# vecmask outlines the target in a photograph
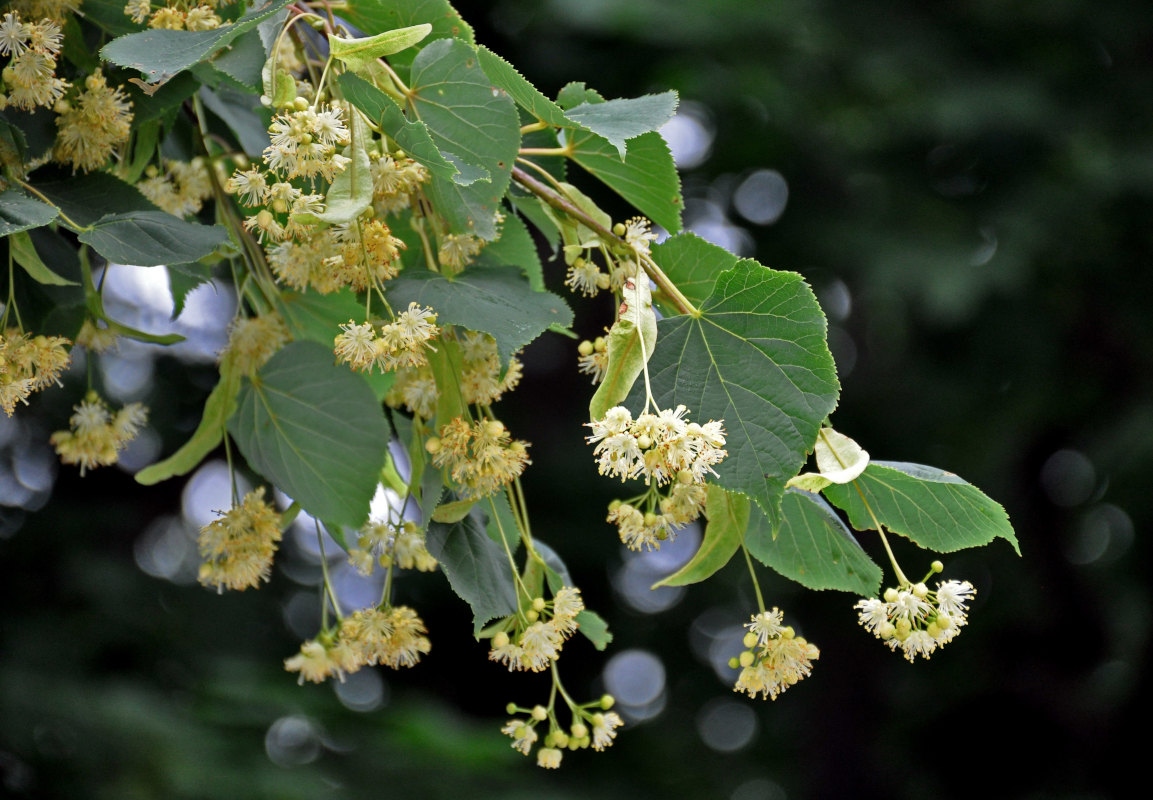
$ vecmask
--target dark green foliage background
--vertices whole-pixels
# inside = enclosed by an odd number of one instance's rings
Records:
[[[512,432],[534,443],[526,482],[535,533],[562,553],[592,606],[606,615],[617,640],[603,656],[578,639],[560,661],[572,689],[591,698],[604,660],[627,646],[653,649],[668,668],[669,705],[657,722],[628,728],[609,753],[567,755],[561,773],[544,773],[510,749],[499,732],[505,702],[543,700],[546,681],[502,673],[471,640],[469,613],[438,576],[406,578],[401,589],[433,629],[433,652],[418,668],[389,679],[390,705],[365,716],[343,710],[329,687],[298,687],[278,663],[298,646],[280,620],[285,577],[256,593],[222,597],[148,578],[132,564],[132,543],[149,521],[178,507],[179,485],[142,490],[113,469],[80,479],[62,469],[52,502],[0,542],[0,796],[109,798],[472,797],[728,797],[749,778],[770,778],[790,797],[1114,797],[1138,765],[1138,727],[1151,651],[1147,476],[1153,471],[1153,330],[1149,310],[1153,185],[1152,8],[1121,0],[971,0],[950,3],[805,1],[500,0],[459,8],[478,36],[550,96],[569,80],[583,80],[609,98],[674,89],[709,108],[717,130],[711,158],[683,175],[688,207],[708,196],[727,206],[731,191],[752,168],[776,168],[789,180],[789,205],[778,223],[750,227],[761,263],[801,271],[824,300],[838,279],[851,291],[852,313],[834,320],[833,353],[843,364],[856,346],[835,422],[880,459],[932,464],[956,472],[1005,505],[1017,532],[1022,558],[1006,543],[947,557],[948,576],[972,579],[981,590],[965,634],[929,661],[910,666],[857,627],[847,594],[806,592],[769,576],[767,593],[823,651],[812,676],[773,704],[756,702],[760,732],[748,748],[725,756],[704,747],[694,723],[703,703],[732,692],[690,654],[688,628],[698,613],[714,605],[753,609],[748,581],[736,564],[656,618],[631,613],[614,598],[607,579],[620,551],[601,513],[615,486],[571,465],[590,388],[571,373],[576,348],[560,337],[541,338],[525,353],[527,380],[502,411]],[[168,388],[151,402],[170,451],[190,429],[213,378],[168,363],[159,376]],[[298,712],[322,724],[328,745],[316,761],[286,770],[265,758],[263,740],[271,721]],[[1096,502],[1113,503],[1129,513],[1136,535],[1083,567],[1066,558]],[[1039,478],[1044,463],[1064,447],[1086,454],[1099,480],[1090,502],[1067,507],[1054,502]],[[47,431],[67,419],[68,389],[36,399]],[[575,301],[578,329],[591,335],[608,319]],[[997,252],[977,267],[970,257],[994,235]],[[908,546],[900,551],[910,572],[928,560]],[[545,269],[547,287],[562,293],[563,268]],[[616,217],[614,196],[596,194]]]

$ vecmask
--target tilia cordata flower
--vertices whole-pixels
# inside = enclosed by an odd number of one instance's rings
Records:
[[[733,690],[746,693],[753,698],[759,696],[775,700],[781,693],[810,674],[813,662],[821,655],[817,647],[795,633],[792,627],[782,626],[783,614],[775,606],[772,610],[753,615],[750,622],[744,626],[749,629],[742,642],[747,649],[738,656],[730,660],[730,667],[742,669]]]

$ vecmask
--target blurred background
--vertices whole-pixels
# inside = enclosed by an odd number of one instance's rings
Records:
[[[747,800],[823,797],[1115,798],[1138,770],[1151,630],[1148,476],[1153,472],[1153,283],[1148,276],[1153,252],[1153,6],[1121,0],[961,0],[935,3],[809,0],[502,0],[457,6],[486,43],[549,95],[576,79],[611,97],[678,89],[681,110],[664,131],[682,171],[688,229],[772,267],[800,271],[821,297],[844,389],[836,425],[879,458],[932,464],[960,474],[1006,506],[1021,542],[1021,558],[1005,543],[945,557],[945,578],[970,579],[979,590],[965,633],[929,661],[910,665],[858,627],[849,594],[806,592],[762,569],[767,600],[823,652],[811,676],[773,703],[735,695],[726,662],[755,603],[743,565],[733,564],[705,586],[649,592],[647,586],[691,556],[700,534],[690,530],[656,555],[624,552],[602,514],[616,487],[558,454],[579,450],[589,388],[575,373],[575,342],[542,338],[525,352],[527,379],[501,410],[513,433],[534,443],[525,483],[535,532],[564,555],[589,604],[607,618],[617,640],[602,654],[577,637],[560,660],[567,687],[579,700],[613,691],[628,722],[610,751],[569,753],[560,772],[543,772],[499,734],[508,700],[527,706],[546,701],[547,679],[503,673],[471,639],[468,612],[438,574],[405,576],[396,590],[430,625],[433,652],[404,674],[365,670],[342,684],[300,687],[280,666],[316,628],[317,550],[310,530],[291,534],[271,585],[223,598],[195,585],[195,530],[229,502],[222,459],[190,477],[141,491],[128,471],[59,469],[45,442],[82,392],[83,363],[63,391],[46,392],[0,427],[0,797],[24,798],[701,797]],[[130,471],[174,449],[191,431],[215,379],[213,335],[232,314],[225,291],[193,293],[177,326],[193,339],[178,355],[126,345],[100,364],[99,379],[115,401],[144,400],[154,409],[151,430],[125,458]],[[164,326],[173,307],[164,286],[127,271],[109,275],[109,311],[154,330]],[[606,311],[574,300],[581,332],[596,335]],[[925,570],[933,556],[906,546],[897,553],[910,575]],[[563,268],[545,267],[550,287],[563,293]],[[625,212],[607,192],[596,193],[614,218]],[[874,536],[861,542],[882,563]]]

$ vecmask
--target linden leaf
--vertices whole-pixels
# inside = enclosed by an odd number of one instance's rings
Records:
[[[852,525],[859,530],[876,529],[873,516],[887,529],[904,536],[923,548],[942,553],[989,544],[995,537],[1005,538],[1020,555],[1019,545],[1004,508],[975,487],[954,474],[933,467],[908,463],[872,461],[853,485],[831,485],[824,490],[825,497],[847,512]]]
[[[700,547],[691,559],[681,569],[654,584],[651,588],[656,589],[663,586],[681,586],[704,581],[725,566],[741,545],[750,516],[750,501],[748,497],[734,492],[729,492],[714,484],[709,484],[705,513],[708,520]]]
[[[822,422],[835,407],[839,388],[833,361],[826,344],[826,320],[811,289],[798,274],[771,270],[749,259],[719,274],[713,292],[700,308],[700,316],[678,315],[658,322],[658,345],[648,365],[653,393],[660,407],[668,410],[684,403],[693,421],[724,420],[727,457],[716,466],[719,485],[750,496],[776,523],[786,480],[801,468]],[[643,388],[635,385],[627,404],[637,410],[644,405]]]

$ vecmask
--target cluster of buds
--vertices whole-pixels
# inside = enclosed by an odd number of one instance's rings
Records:
[[[749,696],[773,699],[811,673],[812,663],[820,657],[818,648],[801,637],[796,636],[792,627],[782,626],[783,614],[776,608],[752,616],[751,622],[744,626],[749,629],[742,640],[746,650],[729,661],[729,667],[742,669],[734,686],[735,691],[746,692]]]
[[[460,489],[462,497],[469,499],[480,498],[494,493],[519,476],[530,462],[527,453],[528,443],[512,439],[503,423],[498,420],[480,420],[471,424],[459,416],[441,427],[438,437],[430,437],[425,446],[435,466],[449,469],[453,480]]]
[[[131,403],[113,415],[103,400],[94,392],[89,392],[84,401],[74,407],[74,412],[70,419],[70,430],[53,432],[50,440],[64,464],[78,464],[82,475],[87,469],[115,464],[118,460],[119,454],[147,422],[147,409],[139,403]]]
[[[299,683],[306,681],[320,683],[334,675],[340,680],[364,666],[383,665],[394,669],[414,666],[431,648],[424,623],[412,608],[405,606],[383,606],[363,609],[343,619],[336,628],[322,632],[316,638],[303,643],[299,653],[285,660],[285,670],[299,673]]]
[[[968,581],[949,580],[937,583],[936,591],[930,590],[924,582],[885,589],[883,599],[871,598],[862,599],[855,604],[860,624],[883,641],[894,651],[900,650],[908,661],[913,662],[917,656],[929,657],[936,649],[954,639],[967,622],[968,604],[975,594],[975,587]],[[932,572],[939,573],[944,568],[939,560],[932,564]]]
[[[229,22],[223,22],[215,11],[215,7],[222,4],[221,0],[173,0],[153,11],[151,0],[128,0],[123,10],[125,14],[138,24],[147,21],[148,27],[153,29],[198,31],[213,30]],[[223,4],[230,4],[233,0],[223,0]]]
[[[555,595],[552,601],[547,601],[542,597],[535,598],[530,609],[522,614],[512,615],[501,622],[502,629],[493,634],[489,659],[506,665],[512,671],[544,671],[557,659],[564,643],[579,627],[576,617],[585,608],[578,588],[562,587]]]
[[[436,315],[430,308],[411,303],[408,309],[398,315],[395,321],[381,326],[378,337],[376,327],[370,323],[357,324],[353,321],[340,325],[342,332],[334,339],[334,352],[339,360],[348,364],[356,371],[372,371],[375,367],[386,373],[401,367],[412,367],[427,363],[427,343],[441,332],[436,323]]]
[[[424,530],[414,522],[408,521],[398,524],[387,522],[371,521],[360,529],[357,547],[349,549],[349,563],[363,575],[369,576],[378,562],[381,567],[387,568],[394,565],[402,569],[416,569],[420,571],[434,571],[438,563],[427,549]]]
[[[146,168],[144,179],[138,182],[137,187],[144,196],[161,209],[176,216],[182,217],[200,212],[204,202],[212,196],[212,185],[205,158],[197,157],[188,162],[167,160],[164,173],[152,165]]]
[[[530,755],[533,747],[539,740],[542,745],[537,751],[537,766],[548,769],[560,768],[564,748],[571,751],[590,748],[599,752],[612,745],[617,729],[625,723],[616,712],[610,711],[614,703],[614,697],[606,694],[598,700],[582,705],[570,705],[572,723],[567,730],[560,725],[552,709],[539,705],[529,708],[521,708],[510,702],[506,708],[507,713],[526,715],[510,719],[500,730],[514,740],[511,747],[526,756]],[[547,720],[549,729],[542,739],[535,728]]]
[[[204,559],[199,570],[199,582],[206,586],[214,586],[220,594],[224,589],[239,590],[258,587],[262,580],[266,582],[270,579],[272,562],[282,535],[280,516],[276,509],[264,500],[265,487],[261,487],[245,495],[240,505],[230,509],[201,529],[198,536],[199,552]]]
[[[59,381],[60,374],[69,363],[71,357],[66,347],[70,341],[64,337],[38,335],[34,337],[14,329],[10,329],[0,335],[0,405],[8,416],[12,415],[17,403],[27,403],[27,399],[31,394]]]
[[[57,60],[62,48],[63,37],[60,24],[50,19],[28,22],[22,21],[18,12],[10,11],[0,19],[0,55],[11,57],[0,74],[5,92],[0,92],[0,111],[8,105],[31,111],[37,107],[52,107],[62,96],[70,84],[55,75]]]
[[[717,475],[713,467],[728,454],[723,448],[726,440],[722,420],[708,422],[703,425],[686,421],[687,407],[679,405],[673,409],[641,414],[635,421],[627,408],[619,406],[609,409],[603,418],[586,424],[593,432],[585,439],[589,444],[597,443],[593,454],[598,457],[599,474],[623,479],[643,477],[646,484],[664,485],[674,480],[685,483],[703,483],[707,474]],[[688,480],[682,480],[681,472],[688,474]]]

